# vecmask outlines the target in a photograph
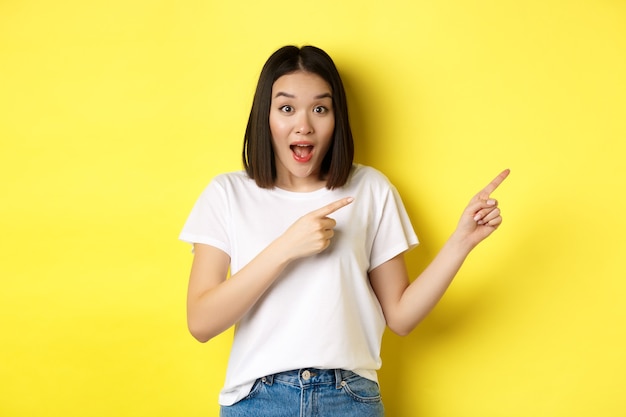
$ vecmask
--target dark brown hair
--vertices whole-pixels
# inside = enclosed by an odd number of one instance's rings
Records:
[[[331,146],[322,161],[320,175],[326,178],[326,188],[331,189],[343,186],[347,182],[352,166],[354,154],[354,144],[348,117],[347,101],[343,84],[334,62],[326,52],[314,46],[306,46],[299,48],[295,46],[285,46],[273,53],[263,67],[259,78],[244,138],[242,157],[245,169],[249,177],[255,180],[256,184],[262,188],[273,188],[276,180],[276,167],[269,121],[272,88],[275,81],[284,75],[298,71],[310,72],[319,76],[331,86],[335,124]]]

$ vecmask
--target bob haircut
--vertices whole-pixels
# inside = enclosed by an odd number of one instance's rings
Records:
[[[276,179],[276,167],[269,121],[272,88],[275,81],[282,76],[299,71],[309,72],[318,75],[328,83],[332,91],[332,99],[335,124],[331,145],[321,163],[320,178],[326,178],[326,188],[331,189],[343,186],[348,180],[352,166],[354,154],[353,138],[349,122],[346,96],[343,84],[335,64],[327,53],[315,46],[304,46],[300,48],[293,46],[284,46],[272,54],[264,65],[259,78],[244,138],[242,157],[245,169],[249,177],[255,180],[258,187],[269,189],[274,188]]]

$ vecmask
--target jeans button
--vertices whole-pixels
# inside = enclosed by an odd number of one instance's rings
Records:
[[[311,374],[309,370],[305,370],[302,374],[302,377],[303,379],[308,381],[311,377]]]

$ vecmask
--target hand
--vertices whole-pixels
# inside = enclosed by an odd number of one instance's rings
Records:
[[[291,259],[296,259],[316,254],[325,250],[330,244],[331,239],[334,235],[334,228],[336,225],[336,221],[328,216],[343,207],[351,203],[354,199],[351,197],[347,197],[304,215],[289,227],[285,233],[280,238],[284,244],[287,251],[287,256]]]
[[[510,172],[508,169],[502,172],[483,189],[472,198],[462,215],[454,235],[466,243],[472,248],[486,238],[498,228],[502,221],[501,213],[498,207],[498,202],[490,196],[502,182],[506,179]]]

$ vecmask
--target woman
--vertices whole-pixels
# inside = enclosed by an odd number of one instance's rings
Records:
[[[331,58],[319,48],[286,46],[273,53],[261,71],[245,136],[243,155],[245,171],[223,174],[213,179],[197,201],[179,238],[195,245],[188,292],[188,325],[193,336],[203,343],[236,324],[225,385],[220,395],[221,416],[380,416],[384,414],[375,372],[381,366],[380,347],[385,325],[400,335],[407,335],[438,302],[471,250],[501,224],[500,209],[490,195],[509,173],[505,170],[471,200],[463,213],[456,229],[434,260],[411,285],[402,254],[419,243],[397,191],[381,173],[370,167],[353,164],[353,145],[343,84]]]

